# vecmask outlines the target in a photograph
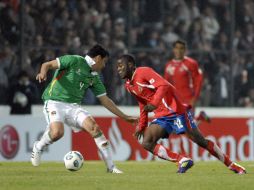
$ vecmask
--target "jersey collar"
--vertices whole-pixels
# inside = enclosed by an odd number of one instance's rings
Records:
[[[134,76],[136,73],[137,68],[136,70],[135,68],[135,70],[130,81],[133,81],[134,77]]]
[[[86,55],[85,58],[86,61],[89,66],[90,67],[95,64],[95,62],[90,56]]]
[[[90,68],[93,67],[91,66],[97,63],[90,57],[90,56],[86,55],[85,58],[86,61]],[[94,75],[98,75],[98,73],[96,71],[92,71],[91,74]]]
[[[183,59],[179,60],[175,59],[172,60],[175,62],[182,62],[185,58],[186,60],[186,56],[184,56]]]

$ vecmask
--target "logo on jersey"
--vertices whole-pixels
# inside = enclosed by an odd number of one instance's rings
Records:
[[[81,70],[79,68],[76,72],[76,74],[81,75]]]
[[[170,64],[167,68],[167,73],[170,75],[174,75],[175,71],[175,67],[171,65]]]
[[[153,84],[155,81],[153,78],[149,80],[150,84]]]

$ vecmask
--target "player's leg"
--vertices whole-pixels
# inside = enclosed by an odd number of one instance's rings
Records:
[[[182,157],[181,155],[170,151],[169,149],[160,144],[157,144],[157,141],[162,138],[168,136],[167,132],[161,127],[159,125],[155,124],[151,124],[145,131],[144,133],[142,145],[143,148],[157,156],[165,160],[171,161],[174,162],[178,162]]]
[[[162,145],[157,143],[158,140],[162,138],[168,137],[169,133],[163,128],[160,125],[156,124],[152,124],[145,130],[142,144],[143,148],[152,153],[160,158],[168,161],[175,162],[178,164],[179,170],[178,168],[178,173],[185,173],[191,166],[192,168],[193,163],[191,159],[186,157],[183,155],[170,151],[169,149]],[[186,167],[180,167],[184,165]]]
[[[188,111],[191,111],[195,116],[194,120],[195,120],[197,126],[201,125],[200,124],[200,123],[205,122],[210,123],[211,121],[210,117],[206,114],[206,112],[202,110],[202,111],[199,112],[198,116],[196,116],[195,111],[195,107],[193,107]]]
[[[106,138],[103,133],[100,129],[95,120],[91,116],[86,114],[83,112],[81,112],[78,117],[78,121],[84,121],[82,122],[82,128],[86,131],[93,137],[96,144],[99,150],[106,165],[107,169],[108,172],[111,173],[123,173],[123,172],[116,168],[116,167],[113,162],[111,153],[110,144],[108,140]]]
[[[196,117],[195,118],[198,126],[201,122],[205,122],[210,123],[211,121],[210,117],[207,115],[205,111],[200,111],[198,116]]]
[[[62,115],[60,110],[65,109],[60,105],[55,104],[57,103],[51,102],[47,102],[44,106],[44,114],[47,121],[48,125],[42,136],[39,141],[35,141],[32,152],[31,157],[31,161],[33,166],[39,166],[41,158],[42,151],[43,151],[45,147],[60,139],[64,134],[64,125],[62,121],[63,120],[61,115]]]
[[[190,105],[192,105],[192,108],[190,110],[193,114],[193,115],[197,116],[194,119],[198,127],[200,123],[205,122],[210,123],[211,121],[210,117],[207,115],[205,111],[203,111],[203,110],[198,113],[198,116],[195,112],[195,105],[193,105],[193,100],[196,98],[192,96],[187,96],[183,97],[183,99],[185,103],[185,104]]]
[[[205,139],[203,135],[201,133],[198,128],[194,128],[190,130],[188,130],[187,134],[190,139],[203,148],[207,150],[214,156],[224,163],[227,166],[229,166],[232,162],[227,155],[224,154],[218,146],[217,144],[212,141],[208,139]]]
[[[207,114],[203,111],[200,111],[200,112],[198,116],[194,118],[196,125],[198,126],[203,122],[205,122],[210,123],[211,121],[211,120]],[[186,151],[183,145],[183,141],[181,139],[180,145],[180,149],[179,153],[184,154],[182,155],[187,155]],[[189,110],[191,111],[194,116],[195,114],[195,108],[193,107]],[[189,104],[188,102],[192,101],[191,100],[190,98],[187,103],[187,104]]]
[[[188,125],[186,133],[189,138],[197,144],[203,148],[209,151],[209,153],[216,157],[218,159],[228,167],[237,173],[241,174],[246,173],[245,169],[239,165],[236,164],[232,162],[228,156],[222,152],[222,151],[217,144],[210,140],[205,138],[204,137],[192,120],[192,116],[187,114],[186,121],[187,119],[187,125]],[[233,167],[233,169],[230,168]]]
[[[42,150],[47,146],[58,140],[63,137],[64,133],[64,124],[61,122],[53,122],[49,124],[49,125],[43,134],[40,140],[38,142],[37,140],[36,146],[38,150]]]

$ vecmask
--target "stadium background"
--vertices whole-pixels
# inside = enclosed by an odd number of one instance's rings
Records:
[[[0,104],[8,104],[8,98],[5,91],[15,82],[20,70],[26,70],[39,92],[32,103],[41,103],[40,95],[45,86],[38,85],[34,80],[40,66],[44,62],[65,54],[84,54],[89,47],[98,42],[110,50],[111,59],[103,73],[103,77],[109,96],[119,104],[124,105],[132,105],[136,103],[124,90],[115,70],[114,62],[116,57],[123,52],[129,52],[135,54],[138,60],[138,65],[150,66],[162,74],[167,60],[171,55],[171,46],[173,41],[179,38],[185,39],[188,43],[189,55],[197,59],[204,71],[205,78],[199,106],[236,106],[253,107],[254,93],[254,56],[253,52],[254,46],[254,2],[250,0],[163,0],[156,1],[150,0],[65,0],[60,1],[52,0],[40,1],[36,0],[1,0],[0,5],[0,82],[1,89]],[[89,92],[84,103],[93,105],[98,103]]]
[[[29,160],[32,143],[41,134],[45,125],[41,110],[41,103],[40,96],[47,83],[40,85],[34,79],[42,63],[65,54],[85,54],[86,50],[97,41],[110,50],[111,58],[101,76],[106,86],[108,94],[118,105],[127,106],[132,106],[137,104],[125,91],[122,84],[117,75],[114,63],[117,56],[124,52],[134,53],[138,61],[138,66],[150,66],[161,74],[167,61],[171,55],[171,48],[172,42],[179,38],[184,39],[188,42],[188,54],[198,60],[205,76],[204,83],[198,106],[205,108],[215,122],[208,126],[200,126],[206,135],[214,137],[219,141],[222,137],[228,139],[223,145],[233,159],[248,160],[254,160],[254,134],[253,130],[254,76],[254,2],[250,0],[163,0],[156,1],[150,0],[47,0],[43,1],[35,0],[1,0],[0,5],[0,103],[0,131],[0,160]],[[9,115],[10,106],[14,102],[10,95],[15,89],[14,87],[24,70],[28,73],[34,96],[28,103],[32,106],[32,115]],[[76,143],[72,137],[76,135],[67,130],[64,139],[45,152],[44,160],[61,160],[64,153],[73,148],[77,148],[86,155],[92,155],[91,159],[99,159],[96,150],[91,153],[89,137],[84,134],[77,138],[83,140],[89,145]],[[108,137],[118,121],[121,135],[130,134],[122,137],[129,139],[134,129],[97,107],[89,107],[89,111],[103,114],[95,117],[102,126]],[[83,101],[84,105],[98,105],[97,101],[89,91]],[[123,107],[123,109],[136,114],[137,107]],[[148,158],[147,153],[140,149],[142,159]],[[131,140],[127,141],[134,147],[140,146]],[[138,159],[130,156],[119,160]],[[179,138],[173,142],[177,143]],[[66,146],[62,146],[63,141]]]

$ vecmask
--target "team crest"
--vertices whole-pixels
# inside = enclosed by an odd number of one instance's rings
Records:
[[[149,83],[152,84],[156,81],[152,78],[152,79],[149,80]]]
[[[173,75],[175,71],[175,67],[174,66],[170,66],[167,68],[167,72],[171,75]]]
[[[81,70],[79,69],[75,72],[79,75],[81,74]]]
[[[185,70],[184,66],[181,66],[179,69],[180,72],[184,72]]]

